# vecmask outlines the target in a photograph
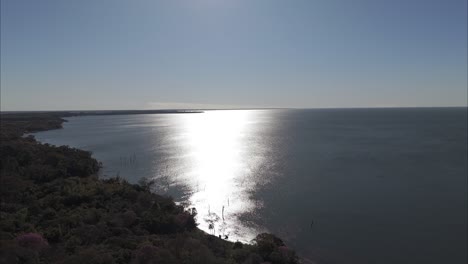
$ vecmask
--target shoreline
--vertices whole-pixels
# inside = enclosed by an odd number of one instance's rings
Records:
[[[2,171],[7,176],[2,178],[2,205],[1,246],[0,259],[36,258],[52,263],[64,258],[87,259],[84,255],[92,251],[93,259],[104,255],[109,259],[117,259],[116,263],[128,263],[147,253],[156,259],[165,260],[174,259],[185,260],[185,256],[178,255],[179,250],[188,250],[206,260],[215,259],[240,263],[250,258],[277,263],[299,263],[299,259],[293,250],[286,247],[281,239],[269,234],[259,234],[252,244],[243,244],[239,242],[232,242],[210,235],[196,227],[196,210],[183,208],[175,204],[172,199],[150,192],[151,182],[131,184],[120,178],[98,179],[99,163],[89,152],[64,146],[54,146],[36,141],[32,135],[24,136],[25,134],[62,128],[66,116],[55,113],[1,114],[2,165],[18,160],[17,165]],[[41,238],[48,246],[32,249],[28,245],[21,244],[21,239],[32,234]],[[199,245],[195,251],[188,245],[178,249],[173,246],[174,239],[182,239],[183,243],[194,241]],[[28,153],[28,163],[22,164],[21,157],[22,153]],[[18,212],[25,212],[25,216],[22,221],[18,222]],[[157,256],[160,249],[167,253],[165,257]],[[90,219],[82,217],[90,214],[97,214]],[[113,240],[119,240],[120,247],[113,244]],[[29,193],[23,188],[33,188]],[[43,173],[37,168],[45,168]],[[72,192],[64,191],[71,187]],[[70,217],[75,220],[70,223]],[[143,196],[146,201],[142,203]]]

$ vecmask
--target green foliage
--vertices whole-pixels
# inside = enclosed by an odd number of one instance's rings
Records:
[[[298,259],[294,252],[285,246],[284,242],[280,239],[272,234],[263,233],[258,235],[254,240],[256,250],[261,257],[266,260],[274,264],[298,263]]]

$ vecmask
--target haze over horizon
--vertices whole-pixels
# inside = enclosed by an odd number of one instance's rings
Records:
[[[1,111],[42,110],[173,109],[228,108],[310,108],[467,106],[467,0],[355,1],[336,0],[332,1],[253,1],[239,0],[117,1],[1,0]]]

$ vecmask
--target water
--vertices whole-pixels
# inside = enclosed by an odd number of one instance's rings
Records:
[[[467,263],[467,108],[422,108],[415,109],[258,110],[210,111],[200,114],[133,115],[71,117],[63,129],[36,133],[37,140],[58,145],[69,145],[92,151],[95,157],[103,163],[102,177],[120,176],[137,183],[142,177],[157,179],[156,191],[170,195],[183,204],[198,208],[200,228],[217,235],[228,235],[230,240],[250,241],[258,232],[268,231],[277,234],[306,259],[321,263]],[[213,221],[214,229],[209,229],[209,221]]]

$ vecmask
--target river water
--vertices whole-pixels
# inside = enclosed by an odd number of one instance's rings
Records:
[[[225,236],[230,240],[250,241],[258,233],[267,231],[277,234],[306,259],[321,263],[467,263],[467,108],[404,108],[396,109],[246,110],[207,111],[203,113],[122,115],[70,117],[64,125],[64,129],[35,133],[37,140],[57,145],[68,145],[92,151],[95,158],[103,163],[101,177],[120,176],[135,184],[143,177],[156,180],[155,192],[173,196],[177,202],[197,209],[199,227],[209,233]]]

